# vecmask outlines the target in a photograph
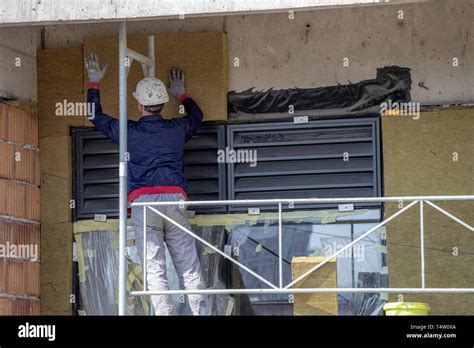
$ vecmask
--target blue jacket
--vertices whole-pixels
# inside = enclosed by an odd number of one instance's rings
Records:
[[[187,115],[181,118],[169,119],[163,119],[159,114],[140,117],[138,121],[128,120],[128,151],[130,155],[128,166],[128,193],[141,187],[174,186],[181,187],[186,193],[188,189],[185,170],[184,156],[183,152],[185,143],[195,134],[203,118],[202,111],[192,99],[188,97],[182,101]],[[98,89],[88,89],[87,102],[93,104],[96,116],[90,121],[109,138],[115,143],[119,143],[119,120],[109,116],[102,112],[100,101],[100,93]]]

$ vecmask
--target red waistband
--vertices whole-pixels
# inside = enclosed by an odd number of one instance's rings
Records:
[[[155,186],[153,187],[143,187],[133,190],[128,196],[128,202],[132,202],[137,198],[142,195],[147,194],[181,194],[187,199],[185,200],[189,200],[189,199],[186,193],[181,187],[177,186]]]

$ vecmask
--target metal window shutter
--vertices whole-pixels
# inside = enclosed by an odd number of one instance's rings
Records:
[[[257,151],[257,165],[253,167],[246,163],[228,163],[228,185],[229,199],[320,198],[359,197],[381,196],[379,122],[378,118],[365,118],[363,119],[325,120],[311,121],[306,124],[281,123],[241,124],[228,126],[227,135],[229,150],[235,150],[234,154],[239,158],[238,152],[244,150]],[[332,207],[336,205],[304,205],[299,208],[317,207],[322,208]],[[235,211],[248,208],[241,206],[234,206],[229,209]],[[348,160],[343,160],[346,152]],[[271,210],[277,207],[266,207]]]
[[[193,137],[185,146],[184,155],[186,166],[186,172],[189,189],[188,195],[191,200],[195,201],[218,200],[226,200],[226,182],[225,163],[218,163],[217,158],[217,152],[225,148],[225,125],[208,125],[200,127],[199,131]],[[227,210],[227,206],[192,206],[188,209],[199,213],[214,212],[222,212]]]
[[[94,214],[105,214],[109,217],[118,217],[118,167],[119,151],[118,146],[104,136],[102,132],[88,128],[72,128],[73,139],[74,167],[74,194],[76,205],[74,212],[74,220],[94,218]],[[185,146],[185,159],[189,188],[189,195],[191,200],[226,200],[225,164],[217,163],[216,154],[218,149],[225,148],[225,135],[224,126],[213,125],[211,126],[202,126],[197,133]],[[192,207],[198,212],[208,212],[222,211],[224,207]]]

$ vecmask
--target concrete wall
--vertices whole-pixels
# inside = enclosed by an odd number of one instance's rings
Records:
[[[118,0],[102,1],[101,6],[97,6],[96,0],[70,0],[66,2],[56,1],[14,0],[3,0],[1,4],[10,11],[3,11],[0,6],[0,24],[11,25],[29,24],[33,23],[44,24],[50,22],[56,22],[105,21],[116,21],[124,18],[138,20],[174,17],[184,14],[192,16],[196,15],[205,16],[214,15],[223,13],[258,12],[281,11],[287,9],[303,9],[350,5],[373,4],[381,3],[381,0],[264,0],[256,1],[242,0],[238,1],[216,0],[191,0],[183,1],[178,4],[173,0],[162,0],[158,2],[154,0]],[[431,0],[389,0],[393,3],[403,3],[429,1]]]
[[[40,48],[41,40],[41,31],[39,27],[25,27],[21,28],[0,28],[0,98],[14,99],[18,98],[29,101],[36,100],[37,96],[37,92],[36,55],[36,51]]]
[[[265,88],[316,87],[354,82],[375,77],[376,69],[388,65],[398,65],[413,68],[413,99],[424,104],[468,103],[474,102],[474,95],[472,63],[474,59],[474,25],[472,19],[474,15],[474,0],[446,0],[428,3],[320,10],[295,13],[294,19],[289,19],[287,13],[271,14],[239,15],[226,17],[193,18],[140,22],[129,22],[128,27],[130,36],[159,32],[200,31],[226,31],[228,35],[229,57],[229,90],[241,91],[250,87]],[[45,35],[46,48],[80,47],[86,36],[117,36],[117,23],[105,23],[101,24],[46,26]],[[343,67],[343,58],[349,58],[349,66]],[[453,67],[453,58],[458,58],[459,66]],[[239,67],[234,66],[234,58],[239,58]],[[399,11],[403,11],[403,20],[398,19]]]

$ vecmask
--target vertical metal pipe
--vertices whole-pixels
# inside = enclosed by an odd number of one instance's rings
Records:
[[[424,201],[420,199],[420,242],[421,262],[421,283],[423,290],[425,287],[425,265],[424,244]]]
[[[143,215],[143,242],[144,240],[143,247],[143,277],[144,291],[147,291],[147,211],[148,207],[144,205],[143,210],[144,208]]]
[[[283,286],[283,279],[282,260],[283,256],[282,255],[282,202],[278,203],[278,209],[279,215],[278,213],[279,218],[278,223],[278,246],[279,250],[278,254],[279,262],[279,287],[282,288]]]
[[[127,280],[126,259],[125,253],[127,229],[127,140],[127,80],[126,57],[127,42],[126,31],[126,23],[122,21],[119,25],[119,307],[118,309],[119,315],[126,315],[126,284]]]
[[[149,35],[148,38],[148,58],[150,58],[153,62],[155,64],[155,46],[154,35]],[[148,66],[149,77],[155,77],[155,65],[149,67]]]

